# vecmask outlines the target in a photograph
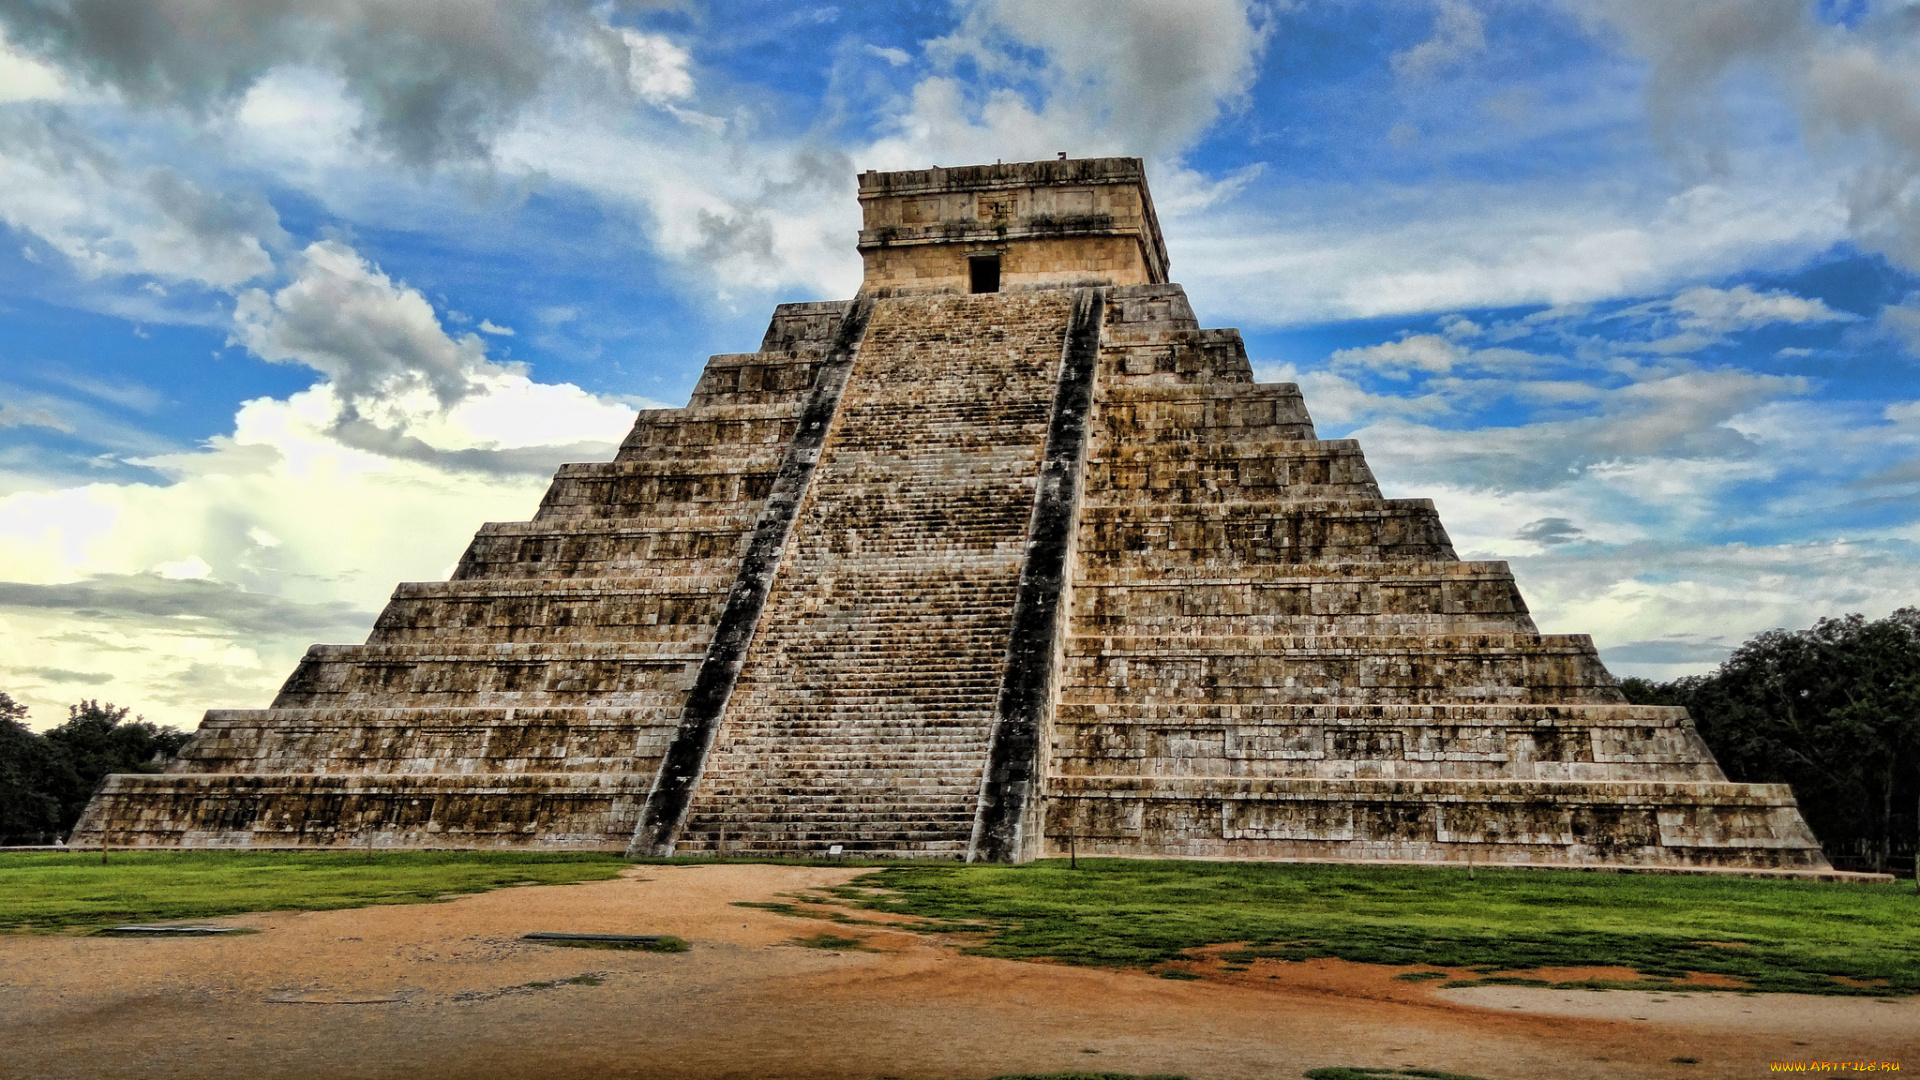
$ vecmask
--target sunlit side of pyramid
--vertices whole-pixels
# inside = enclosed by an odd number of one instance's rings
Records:
[[[269,710],[215,711],[165,775],[115,777],[90,807],[75,840],[125,845],[537,847],[671,853],[808,854],[828,849],[900,857],[1021,860],[1065,851],[1181,857],[1433,860],[1826,871],[1827,865],[1785,786],[1728,783],[1681,709],[1627,705],[1585,635],[1540,635],[1504,563],[1459,561],[1430,501],[1383,499],[1355,441],[1318,439],[1296,386],[1255,383],[1237,331],[1200,329],[1168,264],[1139,160],[1094,158],[860,176],[866,282],[854,301],[780,306],[758,353],[713,357],[687,408],[643,413],[614,462],[563,466],[533,521],[484,525],[449,582],[402,584],[364,646],[314,646]]]

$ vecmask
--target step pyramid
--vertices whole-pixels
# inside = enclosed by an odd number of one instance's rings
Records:
[[[1356,442],[1319,439],[1296,385],[1256,383],[1237,331],[1201,329],[1168,265],[1138,159],[1065,160],[860,176],[866,285],[854,301],[779,306],[758,353],[713,357],[685,409],[645,411],[613,462],[563,466],[532,521],[483,525],[449,582],[401,584],[364,646],[314,646],[268,710],[215,710],[164,775],[113,777],[89,807],[75,841],[133,846],[412,846],[627,850],[640,854],[813,855],[829,849],[880,857],[1022,860],[1064,853],[1210,858],[1459,861],[1825,872],[1827,865],[1785,786],[1728,783],[1682,709],[1627,704],[1587,636],[1540,634],[1505,563],[1460,561],[1431,501],[1383,498]]]

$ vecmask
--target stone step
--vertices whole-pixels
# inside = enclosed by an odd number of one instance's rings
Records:
[[[690,687],[706,652],[679,642],[593,642],[589,643],[447,644],[312,646],[274,701],[275,707],[319,707],[385,701],[416,706],[520,706],[545,702],[558,705],[674,704]]]
[[[615,458],[620,461],[673,448],[683,449],[770,446],[784,451],[796,431],[802,403],[797,397],[783,401],[699,405],[682,409],[642,410]]]
[[[747,535],[757,515],[757,508],[745,507],[688,523],[650,525],[619,521],[499,522],[483,525],[455,571],[455,579],[641,576],[652,574],[713,576],[737,574]]]
[[[418,708],[210,710],[197,733],[168,767],[172,773],[470,774],[479,773],[570,772],[651,774],[678,724],[676,708],[572,708],[540,706],[517,708]]]
[[[1269,440],[1283,432],[1295,439],[1312,440],[1316,435],[1296,384],[1212,383],[1187,386],[1150,386],[1102,385],[1095,400],[1094,429],[1104,441],[1150,443],[1163,436],[1184,437],[1188,433],[1204,431],[1210,439],[1226,441],[1245,436]]]

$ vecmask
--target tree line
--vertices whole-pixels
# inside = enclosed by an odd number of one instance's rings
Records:
[[[1806,819],[1836,867],[1888,871],[1913,854],[1920,825],[1920,609],[1904,608],[1872,622],[1857,614],[1821,620],[1809,630],[1770,630],[1742,644],[1714,673],[1661,683],[1629,678],[1621,684],[1630,702],[1686,706],[1729,780],[1790,783]]]
[[[0,691],[0,845],[47,844],[64,838],[74,826],[92,795],[110,773],[158,773],[190,737],[189,733],[153,724],[138,716],[128,720],[129,708],[87,699],[69,707],[68,721],[41,734],[24,726],[28,710]]]

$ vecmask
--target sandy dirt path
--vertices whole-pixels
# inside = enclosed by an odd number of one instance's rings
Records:
[[[503,890],[441,904],[243,916],[217,921],[262,932],[225,938],[0,937],[0,1077],[111,1078],[765,1078],[983,1077],[1025,1071],[1171,1072],[1203,1080],[1290,1077],[1323,1065],[1433,1068],[1502,1080],[1543,1077],[1758,1077],[1770,1060],[1875,1058],[1920,1070],[1920,1003],[1719,994],[1579,994],[1499,988],[1445,992],[1391,979],[1396,970],[1330,962],[1257,963],[1250,971],[1200,981],[967,957],[931,936],[846,927],[731,905],[842,882],[861,871],[807,866],[638,866],[619,881]],[[661,954],[562,949],[519,941],[531,930],[677,934],[693,943],[689,953]],[[864,936],[875,951],[829,952],[790,944],[821,931]]]

